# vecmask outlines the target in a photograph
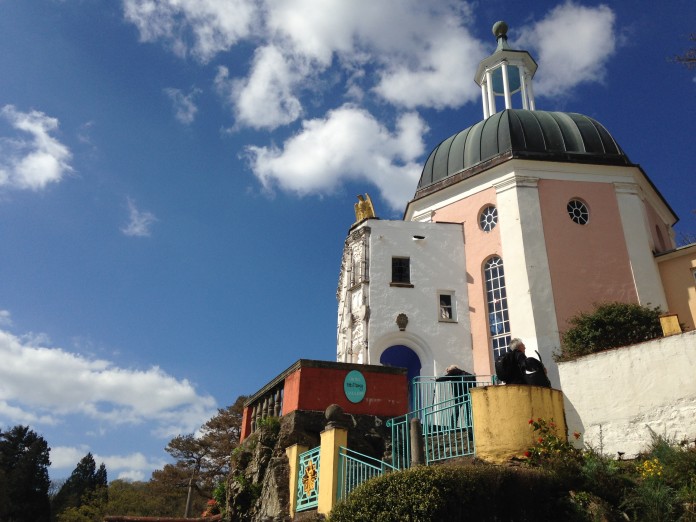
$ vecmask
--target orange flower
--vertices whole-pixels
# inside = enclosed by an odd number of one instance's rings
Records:
[[[538,442],[541,443],[543,442],[543,438],[541,437],[539,437]]]

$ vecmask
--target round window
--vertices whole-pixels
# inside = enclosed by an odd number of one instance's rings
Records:
[[[483,209],[479,217],[479,222],[480,226],[483,231],[488,232],[492,230],[496,225],[498,220],[497,209],[495,206],[489,205]]]
[[[578,224],[583,225],[587,224],[589,220],[589,211],[586,204],[580,200],[576,199],[568,201],[567,207],[567,211],[569,216],[574,222]]]

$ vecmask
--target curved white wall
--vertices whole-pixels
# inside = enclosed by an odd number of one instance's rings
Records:
[[[565,398],[566,419],[569,433],[577,431],[583,434],[581,441],[612,456],[622,451],[629,458],[644,450],[651,440],[651,431],[676,441],[696,439],[696,331],[686,333],[583,357],[577,361],[558,363],[561,385]]]

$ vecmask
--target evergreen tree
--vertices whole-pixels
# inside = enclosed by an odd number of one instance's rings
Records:
[[[59,515],[70,508],[80,508],[84,503],[88,502],[96,496],[101,500],[106,501],[108,497],[106,466],[102,463],[97,471],[93,455],[89,453],[82,458],[54,498],[52,505],[53,518],[57,520]]]
[[[8,431],[0,431],[0,501],[0,520],[16,522],[48,522],[50,518],[50,504],[48,494],[50,483],[48,472],[50,449],[44,439],[25,426],[16,426]]]

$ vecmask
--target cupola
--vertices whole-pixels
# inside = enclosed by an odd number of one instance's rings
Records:
[[[521,102],[517,108],[535,110],[532,79],[537,69],[537,64],[527,51],[511,49],[507,41],[508,25],[503,21],[498,21],[493,26],[492,30],[497,40],[497,48],[493,54],[480,62],[475,75],[475,82],[481,87],[484,119],[488,118],[497,112],[496,103],[496,97],[504,97],[504,109],[513,109],[513,99],[519,98]]]

